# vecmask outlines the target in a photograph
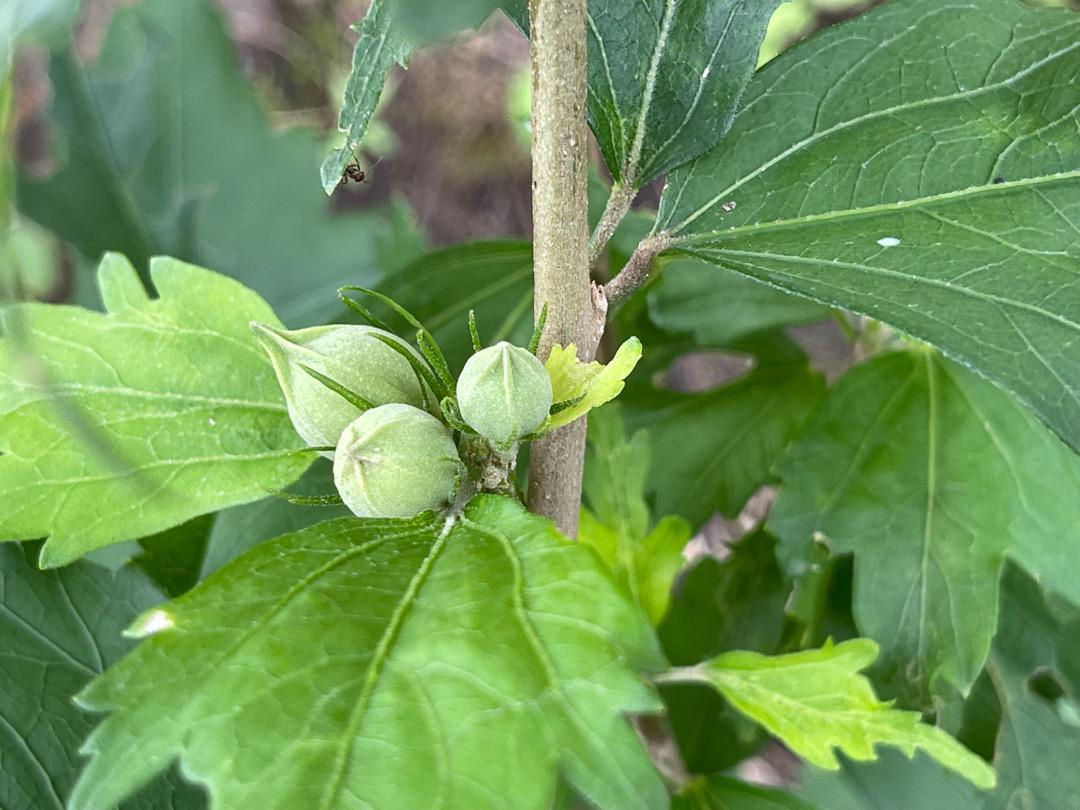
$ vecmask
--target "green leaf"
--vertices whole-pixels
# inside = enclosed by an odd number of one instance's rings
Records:
[[[669,612],[659,630],[665,652],[672,663],[678,665],[692,665],[724,652],[739,649],[772,654],[780,651],[784,637],[785,608],[791,589],[776,561],[776,540],[762,529],[758,529],[729,546],[729,554],[722,562],[707,556],[700,559],[681,578]]]
[[[614,399],[624,389],[624,381],[634,369],[642,355],[642,345],[637,338],[632,337],[623,342],[612,359],[606,365],[595,361],[584,363],[577,358],[574,343],[564,347],[557,345],[552,348],[545,365],[551,379],[554,403],[557,407],[562,403],[571,403],[547,418],[539,432],[548,432],[571,423],[590,411]]]
[[[380,99],[389,71],[396,65],[406,66],[416,44],[401,23],[392,0],[373,0],[362,21],[352,26],[359,37],[354,49],[350,73],[345,85],[343,101],[338,120],[338,130],[346,136],[344,145],[333,150],[323,162],[320,172],[323,189],[328,194],[332,194],[343,178],[346,168],[355,156]]]
[[[92,263],[108,250],[126,254],[143,274],[152,255],[169,255],[221,271],[263,294],[291,325],[306,317],[305,325],[337,312],[336,289],[344,283],[374,283],[380,275],[412,259],[417,248],[411,228],[388,222],[382,213],[333,215],[315,177],[323,144],[316,134],[301,128],[273,130],[242,71],[215,4],[206,0],[150,0],[115,12],[100,57],[85,67],[70,50],[54,52],[49,70],[54,89],[48,118],[58,169],[46,179],[20,176],[18,203],[22,212],[71,242]]]
[[[34,567],[30,546],[0,545],[0,763],[0,806],[8,810],[62,810],[80,769],[79,746],[93,726],[93,719],[78,710],[70,699],[105,668],[117,662],[132,644],[122,638],[122,630],[136,615],[160,600],[160,594],[138,573],[127,569],[114,577],[108,570],[84,561],[57,571],[41,572]],[[135,799],[122,805],[122,810],[193,810],[205,806],[199,791],[172,777],[156,781]]]
[[[210,534],[216,521],[214,515],[207,514],[165,531],[137,541],[142,550],[131,562],[159,587],[166,596],[174,598],[191,589],[200,580],[200,573],[204,564]]]
[[[532,330],[532,252],[530,243],[518,240],[493,240],[458,245],[426,254],[386,280],[378,289],[411,312],[429,329],[445,352],[453,370],[459,370],[473,353],[467,326],[468,311],[475,310],[481,336],[487,346],[503,340],[522,346],[526,345]],[[372,310],[381,317],[390,318],[390,310],[372,301]]]
[[[394,0],[402,26],[418,41],[429,42],[461,30],[478,26],[498,7],[498,0],[457,0],[453,3],[445,3],[438,0]]]
[[[1002,620],[988,667],[1001,703],[1002,717],[994,760],[1000,776],[998,788],[987,801],[983,810],[1008,810],[1020,806],[1034,810],[1052,810],[1072,806],[1080,790],[1080,776],[1075,765],[1080,759],[1080,725],[1077,721],[1077,700],[1080,696],[1080,611],[1073,607],[1063,608],[1043,599],[1036,583],[1009,567],[1003,580]],[[1048,678],[1064,692],[1056,701],[1034,689],[1038,677]]]
[[[779,327],[810,322],[828,317],[827,308],[726,270],[713,268],[700,260],[674,260],[664,268],[656,283],[650,287],[648,295],[649,317],[659,328],[672,332],[689,332],[703,345],[722,346],[750,334]]]
[[[870,315],[930,343],[1018,395],[1070,444],[1080,448],[1080,324],[1080,288],[1075,283],[1080,240],[1075,224],[1080,217],[1080,14],[997,0],[976,0],[956,7],[933,0],[910,0],[882,5],[848,23],[827,30],[768,63],[752,81],[725,144],[669,177],[656,227],[672,235],[674,249],[820,301]]]
[[[986,797],[960,776],[946,769],[925,754],[919,753],[909,759],[898,751],[885,749],[880,752],[880,758],[873,762],[853,762],[842,756],[843,767],[841,771],[826,771],[811,767],[804,770],[800,795],[818,807],[831,810],[982,810]]]
[[[944,696],[952,690],[966,692],[983,667],[997,622],[998,581],[1005,554],[1013,556],[1075,600],[1079,596],[1074,574],[1080,564],[1080,461],[1030,414],[993,385],[927,350],[886,355],[856,368],[843,377],[801,431],[779,469],[784,483],[769,520],[770,529],[782,540],[781,555],[793,576],[803,569],[815,537],[837,553],[855,554],[855,614],[861,632],[883,645],[882,667],[912,700],[926,701],[928,692]]]
[[[874,662],[879,648],[871,639],[855,639],[836,645],[829,643],[818,649],[771,657],[751,652],[729,652],[676,676],[711,683],[738,709],[761,724],[798,755],[817,766],[834,771],[840,767],[834,748],[859,761],[876,759],[876,745],[893,745],[911,757],[918,748],[984,790],[994,786],[994,769],[939,728],[921,723],[919,713],[896,710],[876,698],[869,680],[857,673]]]
[[[629,441],[625,438],[622,421],[616,406],[592,413],[589,422],[589,452],[586,460],[584,494],[593,511],[582,509],[578,540],[596,551],[655,625],[659,624],[668,608],[673,583],[684,562],[683,553],[692,533],[688,524],[680,518],[671,516],[663,518],[654,526],[645,497],[645,485],[651,459],[648,435],[640,430]]]
[[[731,554],[722,563],[711,557],[702,557],[679,579],[669,611],[659,629],[664,650],[671,663],[683,666],[695,664],[726,651],[740,649],[772,654],[780,652],[786,640],[785,608],[791,589],[779,570],[775,554],[776,541],[760,529],[730,546]],[[672,684],[660,688],[685,766],[695,773],[715,773],[728,770],[760,748],[766,737],[759,727],[735,710],[714,690],[701,684]]]
[[[271,366],[247,326],[252,319],[277,324],[275,315],[260,297],[224,276],[171,259],[154,259],[151,273],[160,298],[150,299],[128,261],[112,254],[103,261],[98,278],[107,310],[104,314],[78,308],[31,304],[11,308],[4,313],[5,338],[0,343],[0,433],[4,454],[0,456],[0,540],[18,540],[49,536],[42,552],[42,565],[62,565],[94,548],[159,532],[211,511],[262,497],[293,482],[311,462],[291,424]]]
[[[815,810],[815,806],[798,797],[784,791],[752,785],[729,777],[714,776],[707,778],[699,778],[687,785],[672,801],[672,810]]]
[[[216,514],[207,542],[207,546],[199,577],[203,579],[260,542],[288,533],[292,533],[330,519],[349,516],[351,512],[345,506],[300,506],[291,504],[279,496],[272,496],[259,501],[230,508]],[[303,495],[318,496],[336,493],[331,463],[328,459],[319,458],[288,491]]]
[[[623,186],[639,188],[670,169],[703,154],[719,142],[730,126],[736,107],[754,71],[767,24],[780,0],[640,0],[630,3],[623,0],[592,0],[588,5],[588,119],[613,178]],[[504,0],[503,6],[523,31],[528,27],[524,0]]]
[[[566,541],[546,522],[505,497],[483,496],[473,501],[457,524],[427,515],[411,520],[335,520],[261,544],[185,596],[145,616],[135,628],[149,636],[134,653],[91,686],[79,699],[90,708],[111,712],[85,744],[93,756],[71,800],[71,810],[108,806],[179,756],[189,777],[208,786],[217,804],[230,810],[371,807],[505,808],[509,796],[517,808],[546,808],[555,790],[557,764],[578,792],[602,809],[666,807],[667,793],[623,715],[657,709],[657,700],[633,670],[658,671],[664,663],[645,619],[619,592],[588,550]]]
[[[598,520],[614,528],[622,535],[640,538],[648,533],[652,522],[649,507],[645,497],[645,487],[652,460],[651,440],[647,431],[639,430],[627,439],[620,406],[616,403],[607,408],[593,412],[589,418],[588,442],[584,476],[584,498]]]
[[[767,364],[731,384],[707,392],[690,394],[656,390],[634,399],[632,425],[650,428],[654,446],[664,448],[664,462],[653,466],[650,482],[657,514],[681,514],[694,528],[703,524],[716,509],[731,517],[737,514],[752,494],[763,484],[770,482],[770,470],[787,446],[788,441],[824,392],[824,381],[802,358],[789,364]]]

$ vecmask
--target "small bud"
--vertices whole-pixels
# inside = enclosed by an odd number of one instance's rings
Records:
[[[552,388],[549,376],[543,364],[529,350],[501,342],[473,355],[467,362],[457,383],[457,396],[460,413],[466,423],[487,439],[503,444],[514,441],[536,430],[546,419],[552,404]]]
[[[330,325],[290,331],[253,323],[252,327],[271,359],[281,387],[286,397],[290,418],[299,435],[311,446],[334,446],[347,425],[361,414],[362,410],[304,370],[304,365],[343,386],[374,406],[396,402],[425,407],[425,394],[407,359],[376,337],[381,336],[406,344],[389,332],[365,325]]]
[[[442,508],[449,504],[463,474],[463,466],[450,432],[439,420],[422,410],[406,404],[387,404],[368,410],[348,425],[342,434],[336,448],[333,467],[335,483],[342,500],[351,511],[360,517],[410,517],[426,510]]]

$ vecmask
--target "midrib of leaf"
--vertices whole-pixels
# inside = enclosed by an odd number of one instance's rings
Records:
[[[954,285],[951,281],[923,276],[917,276],[883,267],[858,263],[807,257],[722,249],[710,251],[711,255],[738,257],[744,256],[753,258],[815,266],[837,267],[864,272],[868,274],[899,279],[910,282],[914,279],[920,284],[937,287],[970,298],[1011,308],[1022,310],[1054,321],[1072,330],[1080,331],[1080,324],[1070,320],[1059,314],[1051,312],[1029,303]],[[823,286],[835,286],[821,278],[815,278],[814,282]],[[776,275],[788,275],[775,268],[770,268],[770,273]],[[1065,387],[1076,401],[1080,402],[1077,393]]]
[[[716,205],[747,183],[802,149],[830,136],[875,119],[924,107],[960,101],[997,91],[1028,75],[1075,50],[1080,49],[1080,40],[1072,45],[1059,50],[1028,66],[1004,80],[991,84],[943,96],[938,96],[896,105],[842,121],[828,129],[816,132],[791,146],[742,177],[717,194],[703,206],[676,225],[665,229],[673,235],[677,235],[696,219],[713,209]],[[675,211],[681,198],[681,193],[689,184],[696,163],[691,168],[681,187],[680,192],[672,206]],[[1070,172],[1063,176],[1075,176],[1078,172]],[[993,178],[992,174],[988,179],[988,184]],[[1053,123],[1060,123],[1064,117]]]
[[[603,751],[606,746],[605,742],[594,735],[591,728],[582,721],[574,707],[566,699],[561,687],[561,679],[528,615],[524,594],[525,578],[520,558],[506,536],[463,516],[460,522],[473,530],[494,540],[500,545],[512,569],[514,578],[512,591],[514,603],[514,614],[527,640],[535,658],[540,665],[548,686],[548,693],[559,705],[567,721],[585,738],[590,737]],[[629,795],[634,794],[634,786],[628,782],[621,769],[616,769],[620,780],[629,790]],[[552,749],[557,750],[555,741],[551,740]],[[549,734],[545,725],[545,735]]]
[[[986,194],[1002,194],[1016,189],[1033,188],[1037,193],[1039,186],[1080,179],[1080,170],[1073,170],[1000,183],[989,183],[958,190],[897,201],[843,209],[791,218],[778,219],[706,231],[696,231],[692,234],[671,237],[672,246],[693,249],[693,243],[710,238],[734,237],[788,229],[796,229],[819,223],[899,211]],[[1056,252],[1045,252],[1016,248],[1032,255],[1063,255]],[[726,248],[709,248],[718,251],[726,251]]]
[[[742,4],[742,0],[736,0],[731,7],[723,30],[719,36],[703,73],[699,75],[695,95],[682,121],[666,141],[655,150],[654,154],[662,154],[683,131],[697,109],[703,94],[707,76],[711,71],[718,55],[725,42],[738,10]],[[724,126],[728,125],[733,117],[735,109],[720,123]]]
[[[361,692],[350,714],[329,781],[328,789],[320,806],[321,810],[330,810],[334,807],[342,789],[357,734],[391,649],[409,612],[416,602],[419,592],[444,548],[455,522],[453,518],[448,518],[432,547],[411,578],[385,629],[379,639],[367,670]]]
[[[493,334],[491,338],[494,344],[506,339],[511,335],[514,327],[525,314],[531,304],[533,297],[533,292],[531,286],[521,297],[516,305],[510,309],[499,328]]]
[[[58,485],[71,485],[121,479],[149,470],[179,466],[186,467],[199,464],[218,464],[253,461],[287,457],[296,455],[297,449],[260,454],[230,455],[194,457],[147,462],[113,474],[65,479],[48,479],[5,491],[9,494],[22,492],[40,487],[52,488]]]
[[[234,642],[219,655],[203,660],[203,668],[192,679],[197,678],[205,683],[217,670],[221,663],[231,658],[243,648],[246,643],[287,607],[298,596],[319,579],[356,556],[364,554],[381,545],[411,535],[412,530],[398,534],[391,534],[348,549],[336,556],[297,581],[264,613],[256,618],[248,629],[243,632]]]
[[[41,783],[46,786],[57,810],[65,810],[65,806],[58,793],[50,775],[49,771],[22,737],[1,712],[0,715],[0,727],[6,734],[26,756],[36,764]],[[1,805],[0,810],[4,810]]]
[[[688,498],[684,498],[683,502],[694,500],[694,496],[704,488],[704,483],[716,468],[726,462],[732,449],[764,419],[769,413],[781,400],[785,392],[782,388],[773,393],[763,406],[757,409],[751,418],[743,422],[738,431],[728,439],[716,452],[713,458],[704,469],[703,474],[697,477]],[[708,403],[704,403],[703,407],[707,407]]]
[[[457,299],[451,306],[441,309],[439,313],[425,321],[430,331],[436,329],[467,312],[476,303],[485,299],[530,277],[531,273],[531,263],[526,262],[525,266],[520,269],[506,274],[496,281],[481,286],[473,290],[471,294]],[[504,257],[495,257],[483,263],[497,265],[505,261]],[[472,264],[463,261],[462,264]]]
[[[651,107],[661,59],[666,48],[675,12],[676,0],[665,0],[664,7],[657,38],[647,73],[642,96],[642,104],[626,169],[623,173],[624,186],[630,187],[634,185],[645,137],[648,116]]]
[[[43,386],[28,384],[18,384],[14,387],[29,389],[41,389],[41,396],[24,402],[20,406],[33,402],[60,397],[67,397],[67,392],[71,392],[70,398],[77,399],[80,392],[127,398],[196,403],[202,405],[225,408],[241,408],[283,413],[287,411],[286,405],[280,403],[257,400],[243,400],[231,398],[223,398],[201,395],[154,391],[130,388],[122,386],[113,387],[74,383],[50,383]],[[146,418],[143,414],[137,418]]]
[[[0,601],[0,612],[8,616],[20,627],[33,637],[43,642],[46,646],[89,677],[99,675],[102,669],[94,670],[55,642],[4,603]]]
[[[136,237],[142,256],[130,257],[142,278],[146,281],[149,257],[153,254],[152,241],[138,216],[135,202],[124,183],[115,158],[108,144],[101,136],[106,130],[103,116],[87,86],[87,77],[71,51],[53,55],[58,67],[68,75],[70,84],[76,90],[71,99],[83,116],[94,122],[89,132],[82,133],[83,139],[91,145],[91,149],[98,157],[105,170],[104,174],[108,182],[106,190],[124,216],[126,229]]]
[[[914,382],[916,372],[913,372],[892,394],[883,404],[850,459],[844,474],[826,502],[819,510],[820,517],[818,521],[823,521],[829,514],[845,490],[851,476],[861,464],[865,454],[869,448],[873,437],[881,426],[887,423],[903,396]]]
[[[620,151],[626,152],[625,132],[623,126],[623,117],[620,111],[617,92],[611,72],[605,43],[597,28],[592,13],[587,13],[587,19],[588,25],[599,46],[601,58],[604,66],[606,79],[611,93],[611,98],[614,114],[614,121],[619,134]]]
[[[101,651],[86,621],[73,602],[62,577],[58,578],[58,590],[63,596],[65,602],[70,612],[75,618],[87,647],[93,653],[98,672],[104,671],[105,665]]]

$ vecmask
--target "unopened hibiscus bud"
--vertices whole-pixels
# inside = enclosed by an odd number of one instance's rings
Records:
[[[290,418],[299,435],[311,446],[334,446],[347,425],[361,414],[362,410],[305,370],[305,366],[342,386],[374,406],[392,403],[404,403],[419,407],[425,407],[425,393],[407,359],[380,340],[379,336],[407,345],[389,332],[365,325],[330,325],[291,331],[254,323],[252,327],[270,357],[287,402]]]
[[[440,421],[428,413],[410,405],[388,404],[368,410],[348,425],[340,437],[334,456],[334,478],[339,494],[347,507],[360,517],[410,517],[430,509],[440,509],[449,505],[463,476],[463,466],[450,432]]]
[[[462,419],[481,435],[494,442],[504,444],[514,441],[536,430],[546,419],[552,404],[552,388],[550,378],[543,364],[527,349],[500,342],[473,355],[467,362],[457,382],[457,400]]]

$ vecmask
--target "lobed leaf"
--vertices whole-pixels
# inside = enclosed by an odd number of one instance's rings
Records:
[[[1007,554],[1041,577],[1047,585],[1080,603],[1080,592],[1072,574],[1080,564],[1080,460],[1028,412],[1001,390],[928,350],[892,353],[853,369],[841,379],[800,432],[779,469],[784,484],[768,524],[782,541],[780,553],[790,574],[804,570],[815,537],[837,553],[855,554],[855,615],[861,632],[882,644],[884,676],[899,683],[910,698],[926,701],[928,693],[966,692],[983,668],[997,624],[998,580]]]
[[[1074,606],[1062,607],[1043,597],[1036,582],[1010,567],[1003,578],[1002,623],[994,644],[989,669],[1001,706],[1002,721],[998,733],[995,761],[1001,783],[985,803],[983,810],[1008,810],[1019,805],[1038,810],[1070,806],[1080,788],[1080,777],[1075,766],[1080,756],[1080,729],[1076,721],[1077,700],[1080,695],[1080,611]],[[1049,678],[1059,695],[1041,693],[1034,687],[1038,678]]]
[[[912,0],[885,4],[848,23],[831,28],[771,61],[753,78],[725,144],[671,175],[661,203],[656,229],[671,235],[673,249],[802,295],[878,318],[930,343],[1018,395],[1073,447],[1080,447],[1080,323],[1080,285],[1076,284],[1080,244],[1080,139],[1080,14],[999,0]]]
[[[692,677],[709,682],[740,711],[760,723],[799,756],[820,767],[834,771],[840,767],[834,748],[859,761],[876,759],[876,745],[896,746],[910,758],[918,748],[984,790],[995,786],[994,769],[939,728],[921,723],[919,713],[896,710],[878,700],[868,679],[857,673],[874,662],[879,647],[870,639],[858,638],[835,645],[828,643],[822,648],[772,657],[750,652],[729,652],[691,669]]]
[[[336,519],[259,545],[172,604],[148,613],[133,629],[147,637],[134,653],[89,687],[79,699],[86,707],[110,713],[85,744],[93,757],[72,797],[71,810],[109,806],[179,757],[186,775],[207,786],[215,804],[230,810],[369,807],[504,808],[512,795],[515,808],[546,808],[555,790],[557,765],[576,789],[600,809],[666,807],[666,792],[623,714],[656,710],[656,697],[634,674],[664,667],[655,639],[640,613],[624,598],[587,549],[566,542],[550,525],[505,497],[481,496],[454,523],[427,514],[413,520]]]
[[[98,275],[106,313],[71,307],[31,304],[8,308],[3,317],[5,335],[0,344],[0,450],[0,540],[16,540],[49,537],[42,551],[42,565],[62,565],[97,547],[156,533],[217,509],[262,498],[296,480],[311,462],[290,422],[271,367],[247,326],[250,320],[280,323],[262,298],[224,276],[171,259],[155,258],[150,272],[161,298],[150,299],[131,264],[114,254],[103,261]]]
[[[588,118],[612,177],[624,187],[639,188],[672,168],[701,155],[717,144],[728,130],[741,96],[754,72],[762,39],[769,21],[780,0],[639,0],[629,3],[624,0],[592,0],[588,4]],[[502,6],[524,31],[529,27],[525,0],[503,0]]]
[[[76,752],[84,736],[91,731],[94,721],[76,708],[71,698],[107,667],[117,662],[131,645],[120,632],[136,615],[161,600],[161,594],[134,570],[122,570],[114,576],[108,570],[83,560],[58,571],[37,571],[32,559],[31,546],[0,545],[0,773],[0,805],[7,810],[63,810],[82,763]],[[172,776],[158,780],[135,798],[123,804],[119,810],[194,810],[206,806],[199,791]]]
[[[669,610],[658,630],[665,654],[673,665],[688,666],[731,650],[750,650],[770,655],[783,651],[787,639],[785,611],[792,592],[775,559],[776,540],[759,529],[729,546],[730,554],[721,562],[706,554],[680,576]],[[757,752],[767,739],[761,728],[731,707],[715,690],[698,683],[671,683],[660,687],[668,718],[687,768],[694,773],[724,773]]]
[[[880,810],[909,810],[916,808],[959,810],[982,810],[987,798],[986,793],[979,791],[969,782],[923,753],[918,753],[910,760],[898,751],[886,749],[881,751],[878,759],[872,762],[853,762],[843,757],[842,771],[828,771],[808,767],[804,772],[799,794],[824,810],[865,810],[868,806]]]
[[[823,377],[809,367],[804,357],[785,362],[764,364],[737,381],[710,391],[686,394],[656,389],[633,401],[633,425],[650,427],[655,446],[664,448],[664,464],[654,465],[650,475],[650,488],[655,496],[657,513],[682,515],[696,529],[717,510],[733,518],[759,487],[773,480],[772,467],[780,459],[790,440],[826,389]]]

